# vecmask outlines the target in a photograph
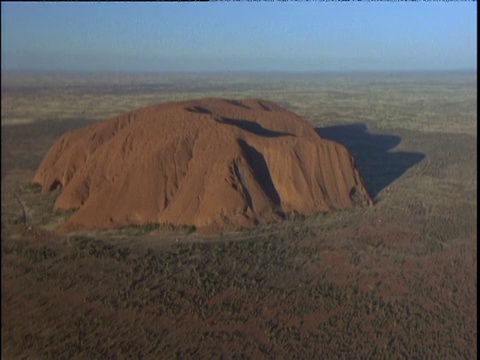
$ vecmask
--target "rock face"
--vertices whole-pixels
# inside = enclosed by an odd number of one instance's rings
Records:
[[[212,233],[253,226],[259,223],[279,220],[291,212],[308,215],[372,203],[351,157],[345,147],[332,141],[321,139],[310,124],[294,114],[270,102],[261,100],[245,100],[204,99],[192,101],[167,103],[141,109],[79,129],[65,133],[53,146],[43,160],[32,181],[41,185],[43,193],[61,186],[62,191],[55,204],[56,209],[78,209],[59,230],[68,231],[116,227],[129,224],[168,223],[175,225],[193,225],[199,230]]]

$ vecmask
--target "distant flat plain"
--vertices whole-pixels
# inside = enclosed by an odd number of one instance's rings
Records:
[[[9,358],[159,358],[239,357],[262,358],[477,358],[477,199],[477,72],[414,72],[408,73],[202,74],[2,74],[1,114],[2,134],[2,356]],[[57,137],[67,130],[156,103],[205,97],[260,98],[280,104],[311,122],[320,136],[343,143],[350,151],[375,202],[374,206],[263,225],[255,229],[208,238],[176,229],[131,228],[60,236],[50,230],[69,214],[57,214],[51,209],[57,192],[46,196],[28,184],[37,166]]]
[[[35,74],[7,73],[2,76],[1,124],[23,123],[46,119],[63,120],[82,118],[92,120],[99,120],[141,107],[168,101],[178,101],[202,97],[251,98],[263,98],[285,106],[316,125],[320,126],[339,122],[364,122],[371,128],[401,128],[415,130],[476,134],[476,73],[468,72],[446,73],[376,73],[340,74],[336,73],[288,74],[125,74]]]

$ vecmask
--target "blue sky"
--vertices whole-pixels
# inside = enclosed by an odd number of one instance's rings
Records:
[[[477,55],[477,2],[293,2],[259,2],[121,3],[55,3],[41,2],[19,3],[1,1],[1,42],[2,70],[98,71],[368,71],[476,69]]]

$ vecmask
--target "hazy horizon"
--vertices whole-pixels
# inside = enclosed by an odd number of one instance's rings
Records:
[[[346,2],[253,2],[179,3],[28,3],[2,2],[2,72],[105,73],[252,73],[304,73],[382,73],[476,71],[477,55],[476,2]]]
[[[140,76],[145,75],[167,75],[204,76],[247,76],[251,75],[268,76],[307,76],[312,75],[317,76],[342,76],[387,75],[403,75],[418,74],[422,75],[461,74],[477,74],[477,69],[470,69],[449,69],[437,70],[425,69],[403,70],[345,70],[347,71],[335,70],[330,71],[322,70],[290,70],[269,71],[267,70],[247,70],[243,71],[239,70],[223,71],[193,71],[173,70],[169,71],[155,70],[148,71],[136,70],[111,70],[58,70],[54,69],[50,70],[36,69],[1,69],[2,74],[35,75],[73,75],[85,76],[106,75],[136,75]]]

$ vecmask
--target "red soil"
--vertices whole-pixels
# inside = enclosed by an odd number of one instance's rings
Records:
[[[280,220],[284,214],[294,212],[306,215],[338,209],[344,209],[372,202],[345,146],[320,138],[310,124],[296,115],[268,101],[252,100],[235,101],[219,99],[200,100],[162,104],[138,110],[76,130],[64,134],[53,146],[43,160],[33,179],[46,193],[60,185],[63,189],[55,204],[56,209],[79,209],[60,229],[64,231],[116,227],[129,224],[168,223],[175,225],[193,225],[204,232],[218,232],[253,226],[259,223]]]

